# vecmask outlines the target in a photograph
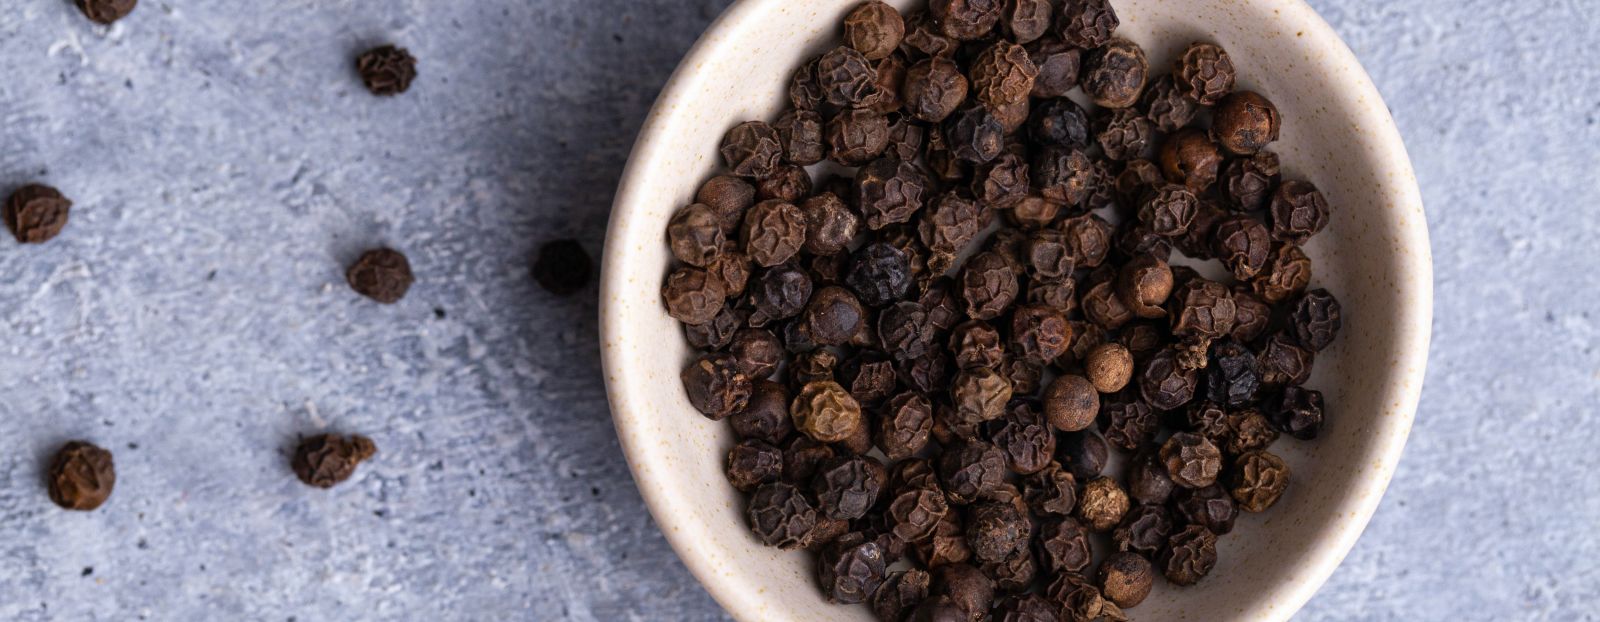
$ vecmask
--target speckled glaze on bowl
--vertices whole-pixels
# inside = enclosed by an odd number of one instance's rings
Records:
[[[1275,446],[1295,473],[1287,494],[1269,513],[1243,515],[1234,533],[1220,539],[1218,568],[1197,587],[1175,588],[1161,582],[1146,603],[1130,612],[1137,620],[1284,620],[1302,606],[1338,565],[1365,527],[1393,473],[1411,426],[1426,363],[1432,306],[1430,251],[1419,191],[1400,137],[1382,99],[1352,53],[1310,7],[1299,0],[1113,0],[1123,23],[1118,34],[1144,45],[1158,74],[1192,40],[1213,41],[1229,49],[1241,77],[1239,87],[1261,91],[1277,104],[1286,120],[1277,150],[1288,176],[1310,178],[1333,205],[1332,224],[1306,248],[1317,268],[1314,283],[1335,293],[1344,304],[1342,337],[1320,356],[1309,386],[1325,391],[1329,410],[1323,438],[1307,443],[1285,438]],[[765,548],[747,532],[741,497],[722,476],[726,451],[735,441],[727,424],[706,420],[688,404],[677,374],[692,354],[679,325],[664,312],[659,291],[670,261],[663,232],[670,214],[690,201],[699,184],[721,165],[716,150],[725,130],[744,119],[773,119],[783,109],[788,78],[799,61],[837,44],[840,19],[859,0],[742,0],[717,20],[676,70],[642,129],[617,193],[604,253],[600,318],[607,389],[621,443],[647,506],[686,565],[731,615],[743,620],[870,620],[867,608],[829,605],[820,597],[811,555]],[[902,9],[923,0],[890,0]]]

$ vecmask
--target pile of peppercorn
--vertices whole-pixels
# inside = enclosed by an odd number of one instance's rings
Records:
[[[1312,440],[1323,423],[1323,397],[1302,385],[1340,327],[1340,304],[1325,290],[1307,291],[1312,265],[1300,246],[1328,225],[1328,203],[1311,182],[1282,179],[1278,157],[1265,148],[1279,137],[1280,114],[1266,96],[1235,88],[1235,67],[1221,46],[1201,42],[1186,48],[1168,75],[1153,76],[1142,48],[1113,34],[1120,21],[1107,0],[933,0],[905,17],[884,2],[864,2],[844,18],[844,44],[804,63],[791,79],[789,108],[773,122],[748,121],[729,130],[720,149],[730,173],[711,178],[670,222],[666,236],[677,265],[662,286],[666,307],[701,353],[681,373],[688,399],[705,417],[729,421],[739,441],[727,456],[727,479],[748,496],[749,526],[766,546],[815,551],[822,593],[833,603],[868,603],[881,620],[1117,620],[1147,596],[1157,575],[1180,587],[1196,584],[1216,566],[1218,537],[1230,532],[1240,511],[1264,512],[1285,494],[1290,469],[1268,449],[1282,434]],[[1196,261],[1217,260],[1231,277],[1215,281],[1170,261],[1175,250]],[[856,171],[815,181],[806,168],[826,159]],[[1090,535],[1100,533],[1115,547],[1095,570]],[[1130,456],[1121,475],[1104,474],[1110,448]],[[1088,110],[1067,96],[1077,89],[1096,106]]]

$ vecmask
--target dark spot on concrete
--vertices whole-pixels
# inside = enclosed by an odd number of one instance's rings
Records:
[[[136,547],[141,550],[148,550],[149,546],[147,539],[141,538],[136,542]]]
[[[614,33],[612,36],[613,40],[618,43],[623,43],[624,39],[621,34]]]
[[[596,497],[600,496],[601,492],[598,487],[591,487],[591,492],[590,490],[592,496]]]
[[[86,577],[91,576],[94,572],[94,567],[84,567],[81,572],[81,576]]]
[[[447,313],[445,309],[437,307],[432,311],[437,319],[443,319],[447,317]]]

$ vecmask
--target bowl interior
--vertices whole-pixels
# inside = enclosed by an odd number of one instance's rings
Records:
[[[1294,471],[1290,490],[1269,513],[1241,516],[1236,531],[1220,540],[1218,568],[1197,587],[1175,588],[1160,582],[1151,597],[1131,613],[1135,619],[1285,619],[1301,606],[1339,563],[1372,514],[1400,454],[1420,389],[1431,310],[1431,274],[1425,225],[1415,181],[1391,118],[1365,72],[1324,22],[1299,0],[1125,0],[1113,2],[1123,22],[1118,34],[1145,46],[1155,74],[1166,73],[1175,54],[1192,41],[1206,39],[1228,49],[1240,73],[1240,88],[1257,90],[1276,102],[1284,118],[1282,139],[1272,148],[1282,156],[1286,178],[1309,178],[1325,193],[1333,208],[1331,225],[1306,248],[1316,267],[1312,285],[1329,289],[1344,303],[1342,338],[1320,355],[1309,386],[1325,392],[1328,410],[1323,438],[1305,443],[1286,437],[1273,446]],[[716,149],[727,128],[746,119],[773,119],[783,110],[788,77],[800,61],[837,44],[840,19],[858,0],[746,0],[735,5],[712,27],[675,74],[645,125],[619,190],[605,251],[601,321],[608,390],[620,438],[648,506],[685,563],[728,610],[740,619],[867,620],[866,608],[829,605],[820,598],[811,554],[765,548],[747,532],[741,496],[724,481],[722,460],[735,440],[727,424],[706,420],[689,406],[677,376],[692,354],[680,327],[663,309],[659,290],[671,260],[663,238],[666,221],[721,164]],[[902,9],[923,0],[890,0]]]

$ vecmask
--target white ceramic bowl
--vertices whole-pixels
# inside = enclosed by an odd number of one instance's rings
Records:
[[[1310,386],[1325,391],[1328,407],[1326,429],[1316,442],[1281,439],[1275,448],[1291,465],[1294,479],[1285,497],[1268,513],[1242,516],[1235,532],[1219,541],[1219,566],[1201,585],[1183,589],[1162,585],[1131,615],[1140,620],[1283,620],[1303,605],[1339,564],[1368,522],[1400,458],[1420,391],[1428,347],[1432,303],[1430,251],[1420,196],[1402,142],[1382,99],[1350,50],[1302,0],[1115,0],[1122,24],[1118,34],[1145,46],[1156,74],[1165,72],[1175,54],[1194,40],[1210,40],[1228,49],[1240,73],[1240,87],[1261,91],[1276,103],[1285,119],[1281,140],[1272,147],[1281,155],[1287,176],[1310,178],[1334,206],[1330,226],[1306,249],[1315,262],[1314,284],[1332,290],[1343,302],[1344,330],[1336,344],[1319,356]],[[603,362],[616,428],[640,490],[655,519],[688,568],[732,615],[743,620],[869,620],[867,608],[829,605],[820,596],[811,555],[764,548],[746,528],[741,496],[723,479],[723,460],[734,439],[726,423],[708,421],[689,406],[677,375],[692,354],[679,325],[664,312],[659,290],[671,258],[663,237],[666,221],[720,165],[717,147],[727,128],[746,119],[774,119],[786,104],[786,84],[798,62],[838,43],[840,18],[860,0],[742,0],[726,11],[693,48],[669,81],[640,133],[617,194],[605,247],[601,295]],[[902,9],[924,0],[890,0]]]

